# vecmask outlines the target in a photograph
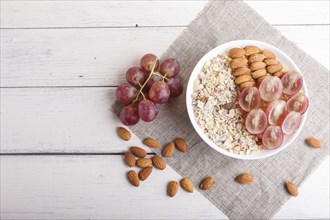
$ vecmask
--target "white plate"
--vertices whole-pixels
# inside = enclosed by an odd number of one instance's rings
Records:
[[[219,54],[224,54],[230,49],[236,47],[244,47],[249,45],[253,45],[263,49],[266,49],[272,51],[280,62],[288,66],[289,70],[293,70],[297,71],[303,75],[295,63],[283,52],[279,49],[269,44],[263,42],[252,40],[239,40],[228,42],[217,47],[210,51],[202,57],[195,67],[192,73],[188,82],[186,94],[186,102],[188,114],[191,122],[194,128],[199,135],[209,146],[213,148],[217,151],[223,154],[234,158],[248,160],[265,158],[274,155],[278,153],[290,145],[299,134],[305,122],[308,109],[304,114],[300,126],[295,133],[290,135],[286,135],[281,146],[276,149],[272,150],[264,150],[258,153],[250,155],[240,155],[232,153],[218,146],[213,142],[209,138],[203,131],[197,123],[194,116],[192,105],[192,99],[191,95],[193,91],[194,80],[196,79],[206,61],[211,59],[215,57]],[[307,89],[304,81],[302,89],[307,98],[308,96]]]

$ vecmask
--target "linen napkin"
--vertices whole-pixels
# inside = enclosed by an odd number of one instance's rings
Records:
[[[247,39],[264,41],[277,47],[289,55],[302,71],[310,95],[310,104],[306,122],[299,136],[289,147],[278,154],[269,158],[251,161],[234,159],[223,155],[209,147],[197,134],[191,124],[186,110],[185,93],[177,98],[173,98],[167,103],[159,106],[159,116],[152,122],[148,123],[140,122],[130,128],[139,138],[152,137],[159,141],[163,146],[178,137],[184,138],[190,147],[188,153],[182,153],[178,151],[170,158],[165,161],[182,176],[190,178],[197,189],[201,179],[208,176],[215,176],[216,184],[212,189],[200,192],[218,208],[229,217],[235,219],[267,219],[272,217],[290,197],[285,188],[285,182],[289,180],[300,186],[317,167],[328,154],[329,137],[329,75],[328,70],[282,35],[262,18],[244,2],[236,1],[211,1],[207,5],[165,52],[162,57],[172,57],[178,59],[181,65],[180,75],[185,87],[191,73],[200,58],[210,50],[219,45],[232,40]],[[254,182],[250,185],[240,185],[234,181],[235,176],[245,172],[253,174]],[[318,149],[312,149],[303,142],[308,137],[314,137],[322,140],[322,147]],[[120,106],[115,102],[113,106],[118,113]],[[153,150],[161,156],[161,148]]]

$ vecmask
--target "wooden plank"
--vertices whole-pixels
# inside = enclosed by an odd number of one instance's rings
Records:
[[[92,27],[96,27],[141,26],[185,26],[192,20],[205,5],[208,1],[105,1],[59,1],[1,1],[1,24],[2,28],[31,28]],[[288,1],[284,4],[280,1],[247,1],[247,3],[269,22],[272,24],[329,24],[329,1]],[[188,6],[190,10],[186,10]]]
[[[2,48],[1,57],[1,87],[40,86],[115,86],[125,81],[125,73],[128,68],[139,63],[139,58],[144,54],[150,52],[160,55],[182,31],[184,27],[168,27],[164,28],[127,28],[105,29],[83,29],[19,30],[1,30],[1,44]],[[324,65],[329,68],[329,26],[278,26],[277,28],[286,36]]]
[[[0,219],[125,219],[226,219],[223,213],[218,210],[204,197],[196,191],[192,194],[186,193],[180,188],[176,197],[172,198],[167,197],[165,191],[168,180],[179,180],[180,176],[168,166],[164,171],[154,170],[150,177],[137,188],[130,186],[124,175],[129,169],[123,165],[122,156],[1,156],[1,214]],[[274,219],[329,219],[329,189],[328,185],[329,159],[327,159],[300,188],[298,197],[290,199],[279,212],[275,215]]]

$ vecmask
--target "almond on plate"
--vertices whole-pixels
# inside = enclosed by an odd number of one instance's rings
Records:
[[[181,187],[186,191],[192,193],[194,191],[194,187],[191,181],[189,181],[191,180],[187,178],[183,178],[180,182]]]
[[[166,167],[166,163],[162,158],[157,155],[156,155],[151,158],[152,162],[152,163],[157,169],[164,170]]]
[[[241,174],[235,178],[235,181],[241,184],[248,184],[252,183],[253,179],[253,175],[248,173],[245,173]]]
[[[230,58],[236,58],[243,57],[245,54],[245,50],[241,48],[233,48],[229,50],[228,55]]]
[[[246,56],[250,56],[250,55],[259,53],[260,51],[260,49],[258,47],[254,46],[246,46],[245,48],[244,46],[245,54]]]
[[[134,170],[129,170],[131,171],[127,172],[127,177],[130,183],[135,186],[138,187],[140,183],[140,181],[137,174]]]
[[[130,146],[130,150],[136,157],[143,158],[147,155],[147,152],[142,148],[136,146],[132,146],[131,148]]]
[[[126,164],[130,167],[131,167],[135,166],[136,162],[136,160],[133,154],[129,152],[125,152],[124,161],[125,159]]]
[[[117,130],[117,132],[120,138],[126,141],[130,140],[131,138],[131,134],[126,128],[122,127],[118,127]]]
[[[175,196],[178,190],[178,183],[175,181],[170,181],[167,186],[167,192],[168,196],[173,197]]]
[[[151,138],[145,138],[143,141],[144,144],[149,147],[154,148],[159,148],[160,146],[159,142],[158,142],[155,140]]]
[[[153,169],[151,166],[147,166],[149,167],[146,167],[140,170],[138,174],[139,179],[142,181],[146,180],[149,176],[151,173]]]

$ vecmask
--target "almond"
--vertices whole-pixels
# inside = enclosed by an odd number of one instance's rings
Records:
[[[126,141],[130,140],[131,138],[131,134],[126,128],[122,127],[118,127],[117,130],[117,132],[120,138]]]
[[[125,152],[124,161],[125,159],[126,164],[130,167],[131,167],[135,166],[136,162],[135,158],[133,154],[129,152]]]
[[[267,72],[272,74],[276,72],[281,71],[283,68],[281,64],[276,64],[278,65],[272,65],[267,67]]]
[[[191,193],[195,190],[194,189],[192,182],[187,178],[183,178],[180,182],[181,187],[186,191]]]
[[[151,166],[147,166],[149,167],[146,167],[140,170],[139,174],[138,175],[139,179],[142,181],[146,180],[152,172],[153,168]]]
[[[245,50],[241,48],[233,48],[229,50],[228,55],[230,58],[237,58],[241,57],[245,55]]]
[[[265,55],[261,54],[254,54],[250,56],[248,60],[250,64],[251,63],[259,61],[260,62],[264,60],[265,59]]]
[[[175,181],[170,181],[167,186],[167,192],[168,196],[173,197],[175,196],[178,190],[178,183]]]
[[[213,177],[207,177],[203,179],[199,187],[199,188],[203,190],[207,190],[213,187],[215,183],[215,181]]]
[[[160,146],[159,142],[158,142],[155,140],[151,138],[147,138],[143,140],[143,143],[147,146],[153,148],[159,148]]]
[[[251,87],[255,86],[255,82],[253,81],[248,81],[243,83],[239,86],[241,91],[245,88],[247,87]]]
[[[260,69],[264,69],[266,66],[267,65],[263,62],[257,62],[259,61],[251,63],[249,69],[250,67],[251,71],[255,71]]]
[[[133,147],[130,147],[130,150],[136,157],[143,158],[147,155],[147,152],[143,149],[139,147],[135,146],[131,146]]]
[[[272,75],[277,77],[279,78],[282,78],[285,73],[283,71],[279,71],[277,72],[276,72]]]
[[[297,197],[298,195],[298,190],[296,186],[296,185],[289,181],[286,183],[286,187],[290,195],[295,196],[293,197]]]
[[[234,80],[234,81],[236,85],[239,85],[243,83],[251,80],[253,78],[249,75],[242,75],[238,77]]]
[[[175,150],[175,145],[172,143],[167,144],[165,147],[164,147],[162,151],[162,155],[165,157],[167,157],[167,158],[172,156]]]
[[[274,65],[276,65],[280,63],[278,60],[274,59],[267,59],[263,61],[265,62],[267,66]]]
[[[153,165],[157,168],[161,170],[164,170],[166,167],[166,162],[160,157],[156,155],[151,158],[152,162]]]
[[[141,168],[147,167],[152,165],[152,162],[150,158],[141,158],[136,161],[136,165]]]
[[[135,186],[138,187],[140,183],[140,181],[137,174],[134,170],[130,170],[127,174],[127,177],[130,183]]]
[[[254,79],[257,79],[262,76],[265,76],[267,73],[266,69],[261,69],[257,70],[253,72],[251,73],[253,74],[251,74]]]
[[[262,53],[264,56],[265,54],[265,59],[275,59],[276,57],[274,53],[268,50],[264,50]]]
[[[246,58],[244,57],[240,58],[235,58],[231,60],[230,65],[231,68],[234,69],[241,67],[246,66],[248,62]]]
[[[262,76],[257,79],[257,84],[260,85],[263,80],[266,76],[267,75],[263,76]]]
[[[241,75],[250,74],[251,70],[249,68],[245,67],[240,67],[236,69],[232,72],[232,75],[235,77],[237,77]]]
[[[304,141],[311,147],[314,148],[320,148],[321,146],[321,141],[317,139],[313,138],[309,138]]]
[[[181,138],[178,138],[174,140],[175,145],[179,151],[184,152],[184,153],[188,151],[188,146],[185,141],[185,140]]]
[[[253,176],[251,174],[247,173],[244,173],[240,175],[235,178],[235,181],[241,184],[248,184],[252,183],[253,180]]]
[[[250,56],[250,55],[259,53],[260,51],[260,49],[258,47],[254,46],[246,46],[245,48],[244,46],[245,54],[246,56]]]

